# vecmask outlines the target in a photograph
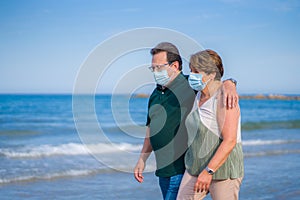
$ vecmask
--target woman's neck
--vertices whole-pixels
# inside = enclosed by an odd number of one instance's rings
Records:
[[[207,88],[206,86],[205,89],[201,91],[201,96],[199,101],[199,105],[197,106],[200,106],[205,102],[212,96],[215,94],[222,84],[222,82],[217,80],[213,81],[211,81],[207,84]]]

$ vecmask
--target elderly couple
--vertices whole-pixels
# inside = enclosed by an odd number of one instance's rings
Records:
[[[156,174],[159,178],[159,184],[164,200],[170,200],[177,199],[181,200],[192,199],[203,199],[209,192],[214,200],[238,199],[240,187],[244,173],[243,156],[241,140],[240,119],[240,110],[238,104],[238,97],[235,86],[236,82],[232,79],[222,82],[223,66],[220,56],[212,50],[204,50],[191,55],[189,66],[191,71],[189,76],[182,75],[182,60],[176,46],[167,42],[163,42],[151,49],[152,64],[149,68],[153,73],[157,86],[149,98],[146,134],[142,150],[134,171],[135,179],[139,182],[143,182],[143,172],[146,161],[152,151],[154,151],[156,162]]]

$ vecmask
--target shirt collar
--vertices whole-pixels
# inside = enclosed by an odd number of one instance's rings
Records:
[[[183,77],[184,79],[184,76],[182,72],[182,71],[175,77],[174,81],[173,79],[171,83],[170,81],[170,83],[167,87],[163,87],[162,85],[157,84],[156,87],[159,91],[164,91],[169,88],[173,87],[175,85],[179,82],[180,82]]]

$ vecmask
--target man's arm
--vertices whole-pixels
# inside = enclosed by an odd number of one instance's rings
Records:
[[[238,104],[239,97],[237,92],[236,89],[236,81],[233,81],[233,79],[228,79],[224,81],[223,82],[222,90],[223,94],[223,103],[225,107],[230,108],[235,108]]]
[[[143,178],[144,178],[142,174],[144,170],[146,161],[150,155],[153,149],[152,148],[150,141],[150,128],[151,127],[147,126],[145,139],[144,140],[143,148],[142,148],[140,156],[136,165],[134,169],[134,176],[137,181],[141,183],[143,182]]]

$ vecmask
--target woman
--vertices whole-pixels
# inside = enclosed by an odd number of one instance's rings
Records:
[[[188,137],[189,147],[185,156],[185,160],[186,170],[181,183],[177,199],[181,200],[190,199],[203,199],[209,191],[213,200],[238,199],[238,195],[242,179],[244,175],[243,153],[242,150],[240,124],[240,111],[239,106],[228,110],[222,103],[222,94],[221,89],[222,85],[221,78],[223,75],[223,65],[220,56],[215,52],[211,50],[203,50],[191,56],[190,63],[191,73],[189,77],[189,84],[195,90],[199,91],[197,101],[197,109],[191,112],[186,120],[186,124],[188,132]]]

